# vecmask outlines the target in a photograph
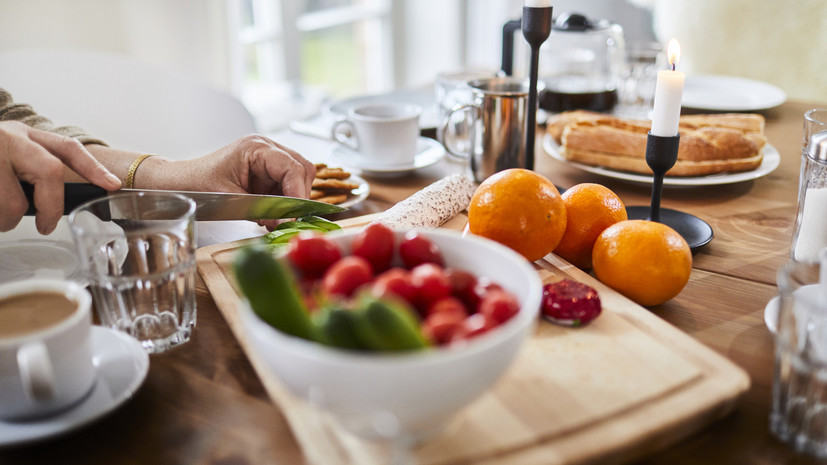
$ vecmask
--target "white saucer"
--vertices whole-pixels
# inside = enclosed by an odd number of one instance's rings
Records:
[[[411,171],[429,166],[444,158],[445,150],[441,143],[433,139],[424,137],[420,137],[417,142],[418,146],[418,152],[415,156],[414,161],[410,163],[398,164],[384,166],[375,164],[365,159],[360,153],[342,145],[339,145],[333,149],[332,155],[342,164],[358,169],[364,174],[382,176],[403,174]]]
[[[144,380],[148,372],[149,358],[137,340],[127,334],[99,326],[93,326],[92,335],[93,361],[97,368],[98,377],[92,390],[85,399],[68,410],[47,418],[29,421],[8,422],[0,420],[0,447],[23,444],[47,439],[79,428],[98,419],[116,408],[132,397]]]
[[[53,232],[45,237],[37,232],[34,216],[27,216],[22,218],[19,224],[11,231],[0,233],[0,282],[4,282],[35,277],[44,277],[74,280],[83,285],[87,284],[82,271],[66,216],[62,217]]]
[[[771,84],[760,81],[731,76],[705,75],[687,75],[682,98],[682,105],[691,108],[716,111],[754,111],[767,109],[775,107],[786,101],[786,95],[783,90]]]

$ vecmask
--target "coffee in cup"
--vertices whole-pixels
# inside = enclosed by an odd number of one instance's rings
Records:
[[[0,419],[8,420],[27,419],[56,413],[78,402],[91,390],[96,376],[91,343],[91,295],[75,282],[52,279],[32,279],[0,284]]]
[[[333,139],[356,152],[365,164],[376,166],[406,165],[414,162],[420,132],[419,120],[422,110],[420,106],[408,103],[388,101],[367,103],[352,107],[348,112],[346,119],[337,121],[332,128]]]

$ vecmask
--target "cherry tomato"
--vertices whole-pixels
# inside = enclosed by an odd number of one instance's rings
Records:
[[[374,273],[379,273],[389,268],[393,257],[395,242],[394,232],[388,227],[380,223],[372,223],[360,232],[354,239],[351,245],[353,255],[360,256],[366,259],[372,266]]]
[[[433,302],[443,297],[451,295],[451,285],[442,268],[438,265],[431,263],[424,263],[417,266],[411,270],[411,282],[417,293],[417,306],[421,309],[425,309]]]
[[[399,246],[399,250],[400,256],[404,264],[408,269],[412,269],[418,265],[425,263],[433,263],[442,266],[444,262],[439,248],[431,241],[415,231],[408,231],[405,235]]]
[[[312,233],[303,233],[294,237],[289,241],[286,254],[289,261],[304,277],[316,278],[321,277],[330,266],[341,258],[341,251],[338,246],[323,235]]]
[[[453,339],[455,333],[464,330],[464,326],[465,316],[456,313],[446,312],[437,312],[428,316],[422,324],[422,333],[430,340],[439,345],[447,343]]]
[[[353,292],[359,287],[371,281],[373,277],[371,266],[364,258],[356,256],[346,256],[329,267],[322,280],[322,290],[331,295],[352,296]]]
[[[384,297],[389,294],[393,294],[405,300],[412,305],[415,305],[415,301],[417,292],[411,281],[410,271],[402,268],[393,268],[384,272],[378,276],[372,285],[371,291],[375,297]]]
[[[478,278],[477,283],[474,287],[472,292],[469,296],[469,300],[467,303],[472,312],[479,312],[479,306],[483,298],[490,292],[496,290],[501,290],[502,288],[499,284],[495,283],[488,278]]]
[[[477,313],[470,316],[463,321],[463,326],[452,334],[451,342],[473,338],[488,331],[497,326],[496,322],[481,314]]]
[[[518,301],[513,295],[506,291],[500,289],[496,289],[488,292],[482,299],[479,306],[479,313],[498,324],[504,323],[518,313],[520,308]]]
[[[469,308],[475,312],[478,300],[474,293],[474,289],[477,284],[477,278],[471,273],[465,270],[450,267],[445,269],[445,274],[451,284],[452,295],[458,298]]]
[[[446,296],[433,301],[426,309],[425,313],[428,317],[434,313],[450,313],[458,315],[464,318],[468,315],[467,309],[461,300],[453,296]]]

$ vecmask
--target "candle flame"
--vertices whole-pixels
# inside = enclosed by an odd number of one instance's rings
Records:
[[[672,38],[668,43],[667,48],[667,53],[670,66],[674,70],[680,58],[680,45],[676,39]]]

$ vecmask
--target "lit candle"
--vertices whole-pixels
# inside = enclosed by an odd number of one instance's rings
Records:
[[[651,133],[656,136],[669,137],[678,135],[679,119],[680,115],[682,95],[685,77],[684,73],[674,70],[680,56],[680,48],[678,42],[672,38],[667,45],[667,52],[671,69],[658,71],[652,120]]]
[[[551,0],[525,0],[524,6],[528,7],[541,8],[551,7]]]

